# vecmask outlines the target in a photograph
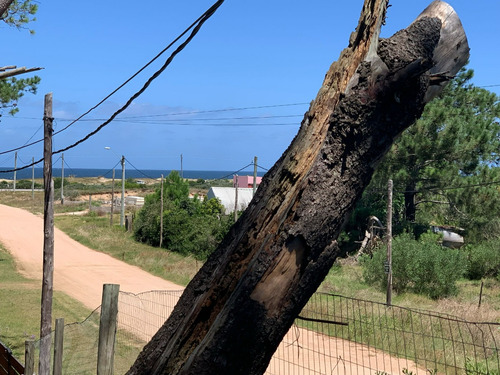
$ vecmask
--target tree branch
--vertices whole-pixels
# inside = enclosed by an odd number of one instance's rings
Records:
[[[33,68],[29,68],[23,67],[17,68],[14,66],[8,66],[0,68],[0,79],[3,79],[18,75],[27,73],[44,69],[44,68],[39,67]]]

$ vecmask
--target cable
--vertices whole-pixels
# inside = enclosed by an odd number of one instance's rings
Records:
[[[149,86],[170,64],[178,53],[180,53],[191,41],[201,28],[204,23],[211,17],[224,1],[225,0],[219,0],[201,16],[198,19],[194,24],[196,25],[191,33],[185,41],[178,46],[176,50],[172,53],[160,69],[155,72],[146,82],[141,89],[134,94],[121,108],[114,112],[112,116],[93,131],[71,145],[53,152],[52,154],[57,154],[73,148],[87,140],[94,135],[111,122],[121,113],[130,106],[130,104],[146,90]],[[17,169],[18,170],[25,169],[42,161],[43,158],[38,161]],[[5,153],[14,151],[19,149],[22,147],[4,152],[0,152],[0,155]],[[39,142],[38,140],[37,142],[23,146],[23,148]],[[2,171],[3,174],[11,171]],[[69,128],[68,124],[63,130]],[[183,34],[193,27],[191,26]],[[62,131],[61,129],[58,133]]]
[[[119,160],[112,168],[105,173],[104,172],[103,177],[107,175],[107,174],[112,172],[121,162],[121,160]]]
[[[138,91],[128,100],[126,104],[117,111],[107,120],[95,130],[82,139],[64,149],[56,151],[55,153],[66,151],[85,141],[111,122],[117,115],[121,113],[138,97],[148,88],[152,81],[156,79],[170,64],[174,57],[185,48],[199,31],[204,23],[211,17],[224,1],[225,0],[219,0],[213,5],[184,31],[179,36],[154,58],[131,77],[97,104],[65,127],[53,134],[56,135],[64,131],[99,106],[141,72],[158,58],[175,43],[192,29],[193,30],[186,40],[171,54],[162,67],[153,74],[146,82],[142,88]],[[22,148],[31,146],[44,140],[42,139],[36,141],[8,151],[0,152],[0,155],[10,152],[16,151]]]
[[[262,167],[258,165],[257,166],[257,167],[266,171],[269,171],[269,169]]]
[[[138,169],[127,159],[125,159],[135,170],[143,175],[147,178],[152,179],[154,180],[155,178],[150,176],[146,174],[142,171]]]
[[[253,165],[253,163],[249,163],[249,164],[236,171],[222,177],[213,180],[215,181],[219,180],[228,179],[228,177],[230,177],[234,175],[248,167]]]
[[[255,116],[229,117],[202,118],[196,118],[174,119],[168,119],[150,120],[145,118],[151,117],[156,115],[148,115],[132,117],[126,117],[115,119],[115,121],[120,122],[136,123],[149,122],[154,123],[167,122],[178,123],[176,122],[195,121],[208,121],[231,120],[261,119],[284,118],[303,117],[303,114],[299,114],[297,115],[277,115]],[[103,121],[106,119],[86,119],[80,121]],[[66,119],[59,119],[59,121],[70,121],[72,120]],[[157,115],[160,116],[168,116],[166,115]]]

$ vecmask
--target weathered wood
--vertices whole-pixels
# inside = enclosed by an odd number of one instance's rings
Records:
[[[12,351],[0,341],[0,374],[4,375],[13,375],[24,374],[24,368],[20,362],[12,355]]]
[[[98,353],[97,374],[100,375],[112,375],[113,371],[114,359],[115,341],[117,326],[118,300],[119,290],[119,285],[113,284],[105,284],[103,287],[99,333]]]
[[[29,341],[25,341],[25,363],[24,374],[29,375],[35,374],[35,342],[31,340]]]
[[[387,255],[386,259],[388,268],[387,271],[387,281],[386,304],[388,307],[392,305],[392,283],[393,285],[392,276],[392,230],[393,192],[393,182],[391,178],[388,182],[388,188],[387,211],[386,229]]]
[[[443,17],[430,11],[407,28],[387,40],[379,40],[380,25],[384,22],[387,0],[366,0],[356,31],[351,36],[349,46],[327,72],[323,85],[304,117],[300,130],[285,153],[264,178],[253,200],[218,248],[187,287],[170,318],[146,346],[127,374],[263,374],[273,353],[298,314],[329,271],[338,253],[336,241],[344,222],[369,181],[376,165],[398,135],[420,116],[427,101],[436,92],[429,94],[432,68],[443,66],[441,58],[454,60],[449,72],[458,71],[462,63],[464,50],[457,49],[457,43],[467,43],[463,31],[450,39],[446,27],[458,27],[460,21],[453,11]],[[449,53],[436,53],[439,44]]]
[[[53,375],[62,375],[63,355],[64,333],[64,318],[57,318],[55,324],[54,351],[53,371]]]
[[[21,68],[10,69],[12,70],[7,70],[3,72],[0,72],[0,79],[4,79],[22,74],[29,73],[35,71],[41,70],[44,68],[38,67],[33,68],[19,67]]]
[[[41,318],[39,360],[39,375],[50,375],[50,370],[52,318],[53,283],[54,261],[54,229],[53,194],[54,188],[52,176],[52,136],[53,132],[52,101],[52,93],[45,94],[44,115],[44,167],[43,171],[44,177],[44,234],[43,257],[43,273],[41,303]]]

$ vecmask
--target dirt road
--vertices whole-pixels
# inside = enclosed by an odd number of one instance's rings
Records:
[[[344,374],[374,374],[374,369],[381,370],[387,374],[401,374],[403,369],[407,369],[416,374],[426,374],[425,370],[418,368],[410,361],[392,357],[385,353],[362,345],[299,328],[293,326],[276,352],[265,374],[274,375]],[[119,284],[122,291],[137,293],[154,290],[181,290],[181,286],[154,276],[136,267],[131,266],[102,253],[90,249],[78,243],[56,228],[55,235],[54,289],[65,292],[91,309],[98,307],[101,303],[102,285],[106,283]],[[19,271],[27,277],[42,280],[43,229],[43,219],[21,209],[0,205],[0,241],[15,258]],[[158,322],[156,326],[141,326],[141,338],[147,342],[163,322]],[[144,316],[140,315],[135,324],[140,326],[144,320]],[[154,311],[148,311],[149,315],[160,315]]]
[[[179,290],[183,287],[150,274],[137,267],[129,265],[102,253],[92,250],[73,240],[64,233],[56,228],[55,232],[54,259],[54,289],[64,292],[82,303],[90,309],[94,309],[101,304],[102,285],[106,283],[120,284],[120,290],[137,293],[153,290]],[[16,260],[19,271],[27,277],[42,280],[43,244],[43,218],[34,215],[24,210],[0,205],[0,241]]]

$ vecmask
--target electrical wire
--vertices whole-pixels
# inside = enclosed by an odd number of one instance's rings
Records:
[[[139,90],[133,95],[128,100],[121,108],[114,112],[110,118],[104,122],[93,131],[71,145],[53,152],[53,154],[61,153],[75,147],[84,142],[97,133],[116,118],[121,113],[130,106],[130,104],[142,94],[156,78],[158,78],[161,74],[170,64],[178,53],[180,53],[191,41],[197,34],[203,25],[216,11],[225,0],[219,0],[215,3],[186,30],[182,35],[186,34],[191,28],[193,30],[183,43],[180,44],[174,52],[170,55],[161,68],[156,71],[146,82],[140,90]],[[4,152],[0,152],[0,155],[5,153],[14,151],[24,147],[30,146],[41,141],[41,140],[22,147]],[[42,161],[43,158],[38,161],[15,170],[21,170],[29,167]],[[71,124],[57,132],[59,133],[68,128]],[[1,173],[6,173],[11,171],[1,171]]]
[[[112,168],[105,173],[104,172],[103,177],[112,172],[121,162],[121,160],[119,160]]]
[[[232,176],[240,172],[246,168],[253,165],[253,163],[249,163],[249,164],[243,167],[236,171],[222,177],[213,180],[215,181],[220,180],[227,179]]]
[[[152,179],[154,180],[155,178],[148,175],[142,171],[138,169],[127,159],[125,159],[136,171],[140,173],[147,178]]]
[[[266,172],[270,170],[267,168],[265,168],[261,166],[257,165],[257,167],[266,171]]]

